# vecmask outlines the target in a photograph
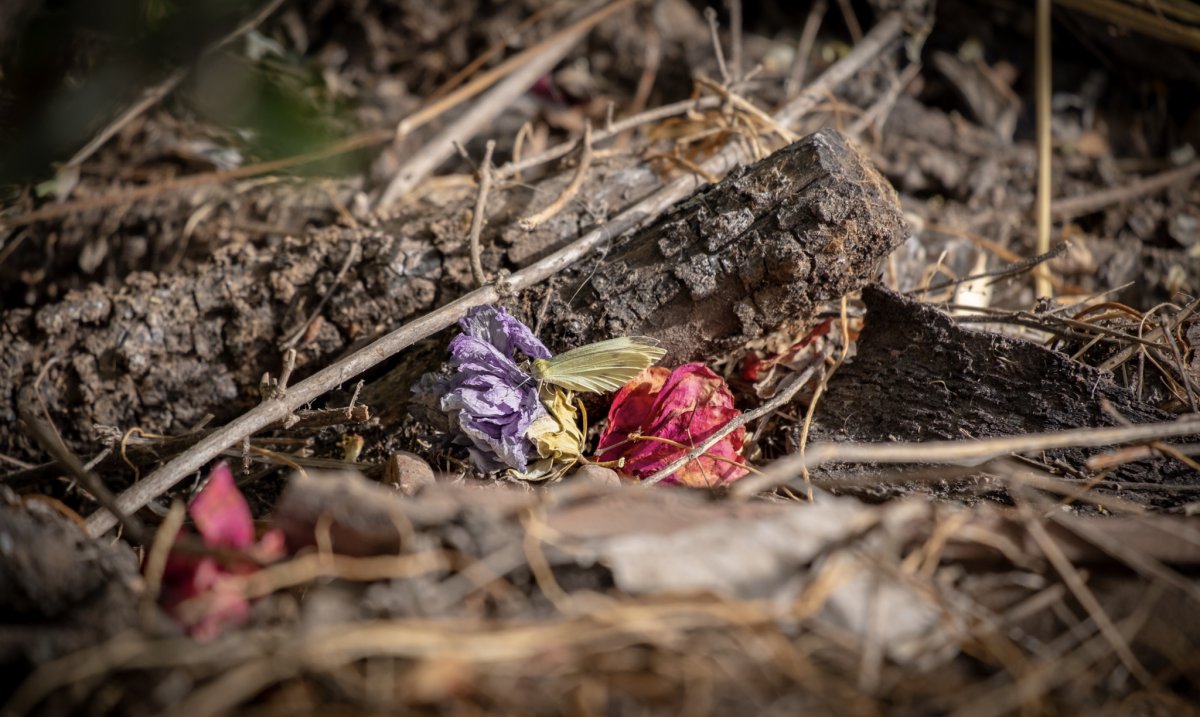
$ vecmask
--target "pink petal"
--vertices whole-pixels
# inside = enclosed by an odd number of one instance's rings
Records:
[[[264,533],[256,544],[248,551],[251,556],[263,563],[272,563],[282,558],[287,554],[285,534],[279,529],[271,529]]]
[[[631,433],[642,431],[643,423],[649,416],[656,397],[671,373],[667,368],[653,365],[621,388],[615,396],[608,413],[608,422],[599,439],[597,451],[600,460],[604,461],[616,459],[629,450],[630,444],[624,443]],[[605,452],[611,446],[617,446],[610,451]]]
[[[243,623],[249,617],[250,605],[244,594],[242,581],[234,578],[259,571],[259,564],[277,560],[286,554],[283,533],[277,530],[267,531],[257,543],[249,506],[237,488],[230,467],[224,461],[214,467],[206,485],[190,504],[189,511],[205,545],[244,551],[249,559],[223,562],[211,557],[174,550],[168,557],[162,584],[161,602],[168,613],[194,637],[201,640],[214,638],[226,629]]]
[[[211,470],[208,483],[192,501],[189,507],[189,512],[206,545],[213,547],[224,547],[242,549],[252,545],[254,538],[254,528],[249,506],[238,489],[228,464],[222,461]]]
[[[177,606],[172,615],[185,626],[189,635],[200,641],[207,641],[215,638],[227,629],[243,624],[249,617],[250,605],[244,594],[241,583],[230,579],[225,573],[214,575],[214,581],[207,590],[188,601]]]
[[[643,479],[660,470],[715,433],[741,413],[733,405],[733,397],[724,380],[700,363],[689,363],[667,373],[665,369],[652,369],[620,389],[609,412],[609,424],[600,438],[599,451],[601,460],[624,458],[623,472]],[[739,466],[746,429],[740,427],[710,448],[704,456],[689,462],[667,481],[692,486],[706,486],[739,478],[747,472]],[[633,432],[666,440],[640,440],[621,444]]]

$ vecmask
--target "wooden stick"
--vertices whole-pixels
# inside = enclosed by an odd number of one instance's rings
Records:
[[[480,238],[486,210],[486,205],[492,182],[493,172],[492,160],[495,147],[495,140],[489,140],[486,145],[484,156],[478,171],[478,192],[469,233],[469,239],[471,270],[477,286],[484,286],[488,280],[482,265]]]
[[[1196,160],[1180,167],[1134,181],[1127,185],[1090,193],[1079,196],[1060,199],[1052,203],[1051,213],[1054,218],[1067,219],[1099,211],[1111,205],[1138,198],[1144,195],[1152,194],[1174,186],[1184,186],[1200,174],[1200,160]]]
[[[823,18],[827,8],[826,0],[818,0],[811,5],[796,49],[796,53],[785,88],[785,97],[793,97],[802,87],[807,69],[808,58],[811,53]]]
[[[470,110],[429,141],[409,159],[391,181],[376,204],[376,209],[386,209],[423,181],[454,152],[453,142],[464,142],[491,124],[497,115],[507,109],[541,77],[549,72],[583,36],[600,22],[632,4],[635,0],[615,0],[544,40],[403,120],[397,128],[397,138],[401,139],[426,122],[503,78]]]
[[[592,142],[592,133],[590,121],[585,120],[585,124],[583,136],[580,141],[581,151],[575,174],[566,188],[551,203],[541,210],[517,221],[519,227],[526,231],[532,231],[563,210],[572,199],[576,196],[583,185],[591,165],[593,153]]]
[[[1101,447],[1177,437],[1200,435],[1200,420],[1191,418],[1186,420],[1121,427],[1083,428],[1054,432],[958,441],[934,441],[914,443],[824,443],[811,446],[805,455],[791,455],[775,461],[759,476],[745,478],[734,485],[734,495],[747,496],[787,483],[805,468],[812,468],[829,462],[902,464],[907,463],[946,464],[972,466],[1015,453],[1082,447]]]
[[[1036,50],[1035,55],[1037,150],[1038,163],[1036,204],[1037,252],[1040,256],[1050,249],[1052,176],[1051,98],[1051,0],[1037,0],[1036,19]],[[1047,266],[1039,266],[1035,272],[1035,292],[1038,297],[1053,296],[1053,290]]]

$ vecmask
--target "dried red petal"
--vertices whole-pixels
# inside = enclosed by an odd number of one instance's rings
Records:
[[[689,363],[668,373],[662,368],[651,368],[618,392],[609,411],[609,422],[600,439],[598,453],[602,461],[625,459],[621,471],[639,478],[645,478],[669,464],[722,428],[740,413],[733,405],[733,397],[724,380],[700,363]],[[692,486],[705,486],[738,479],[746,473],[741,455],[745,432],[744,428],[738,428],[709,449],[706,454],[677,471],[667,481]],[[632,434],[640,434],[641,438],[629,439]]]
[[[248,547],[254,541],[254,526],[249,506],[238,489],[229,465],[223,460],[212,469],[208,482],[189,504],[189,513],[207,546],[239,549]]]
[[[671,374],[671,370],[658,366],[652,366],[644,371],[620,389],[615,395],[609,411],[607,425],[601,436],[597,452],[601,461],[617,460],[632,447],[627,441],[630,434],[643,432],[643,423],[652,410],[656,397]],[[605,447],[612,447],[609,451],[605,453]]]
[[[766,362],[754,352],[749,352],[742,360],[740,368],[741,375],[743,379],[751,382],[756,381],[761,377],[761,370]]]
[[[209,547],[244,551],[249,559],[223,562],[213,557],[173,550],[168,557],[162,581],[161,602],[165,610],[194,637],[201,640],[214,638],[227,628],[241,624],[249,615],[250,605],[243,592],[242,583],[234,577],[258,571],[260,562],[274,561],[285,554],[283,534],[277,530],[268,531],[258,542],[254,541],[254,527],[249,507],[239,490],[228,465],[222,461],[214,467],[205,486],[189,505],[189,512],[205,545]]]

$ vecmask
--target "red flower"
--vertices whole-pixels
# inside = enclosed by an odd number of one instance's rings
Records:
[[[597,452],[601,461],[625,460],[619,470],[638,478],[646,478],[685,454],[693,447],[703,442],[741,413],[733,405],[733,397],[724,380],[700,363],[689,363],[670,371],[661,367],[651,367],[621,389],[615,396],[608,415],[608,424],[600,438]],[[739,427],[710,448],[705,455],[688,463],[665,481],[697,487],[736,480],[746,474],[741,453],[745,435],[745,427]]]
[[[249,507],[237,487],[228,464],[221,462],[211,471],[208,483],[190,503],[188,511],[205,546],[243,552],[250,558],[243,561],[220,561],[215,557],[173,550],[167,560],[163,576],[161,601],[168,613],[194,637],[205,640],[215,637],[228,627],[240,625],[249,616],[249,603],[243,591],[240,577],[257,571],[260,564],[284,556],[284,540],[281,531],[271,530],[255,543],[253,522]]]

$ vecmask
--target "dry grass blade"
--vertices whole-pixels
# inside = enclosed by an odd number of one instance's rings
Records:
[[[562,211],[575,196],[583,185],[592,161],[593,152],[592,145],[592,130],[590,122],[585,122],[583,135],[580,141],[580,155],[576,171],[567,187],[545,208],[518,220],[518,226],[527,231],[532,231]]]
[[[1039,255],[1045,255],[1050,249],[1052,180],[1051,95],[1052,58],[1051,53],[1051,0],[1036,0],[1036,58],[1035,62],[1036,88],[1037,152],[1038,160],[1036,204],[1037,250]],[[1047,267],[1040,265],[1035,274],[1035,290],[1038,297],[1053,296],[1053,290]]]
[[[1096,623],[1124,665],[1142,684],[1150,684],[1153,680],[1149,673],[1133,653],[1125,637],[1113,622],[1075,567],[1065,555],[1062,550],[1031,511],[1027,503],[1023,501],[1018,506],[1021,515],[1030,534],[1078,601],[1084,606],[1090,616]]]

